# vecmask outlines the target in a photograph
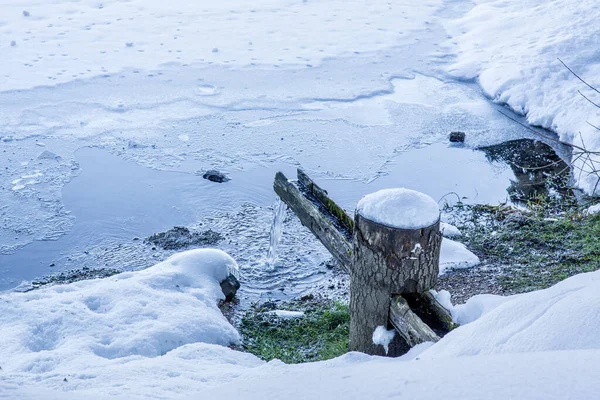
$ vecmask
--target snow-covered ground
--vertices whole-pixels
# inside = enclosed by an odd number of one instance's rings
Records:
[[[600,345],[597,327],[600,322],[600,273],[588,273],[573,277],[547,290],[506,297],[488,295],[476,296],[463,305],[452,307],[447,292],[437,293],[438,298],[451,309],[454,319],[463,324],[435,344],[422,344],[400,359],[389,359],[353,353],[329,361],[300,365],[286,365],[278,361],[265,363],[251,355],[219,346],[238,342],[239,336],[217,309],[216,301],[223,297],[218,284],[237,264],[225,253],[214,250],[194,250],[179,254],[149,269],[117,275],[110,278],[44,288],[33,292],[4,294],[0,303],[1,367],[0,398],[157,398],[213,398],[276,399],[284,396],[297,399],[432,398],[475,399],[499,399],[516,398],[537,399],[594,398],[600,388],[597,367]]]

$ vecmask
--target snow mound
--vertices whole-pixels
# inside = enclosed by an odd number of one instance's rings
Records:
[[[440,217],[439,205],[430,197],[422,193],[413,190],[402,188],[395,189],[386,189],[364,196],[359,202],[357,208],[358,213],[367,219],[388,226],[401,229],[415,229],[428,227],[436,223]]]
[[[569,350],[600,349],[600,334],[598,330],[600,323],[600,271],[573,276],[548,289],[506,297],[490,295],[475,296],[465,304],[452,307],[453,320],[463,325],[447,335],[443,339],[423,353],[421,357],[435,358],[485,354],[533,352]]]
[[[440,258],[440,274],[443,274],[446,270],[450,269],[469,268],[477,265],[481,262],[478,257],[466,248],[467,247],[463,244],[443,237],[441,245]]]
[[[577,91],[600,104],[600,95],[588,87],[565,68],[557,58],[561,59],[574,71],[594,87],[600,87],[600,58],[598,54],[600,9],[597,0],[557,0],[551,1],[529,0],[479,0],[477,5],[461,19],[447,23],[446,27],[452,36],[452,48],[457,56],[456,61],[450,68],[450,74],[461,79],[477,79],[486,94],[497,102],[506,104],[517,112],[526,115],[528,122],[557,132],[562,140],[596,151],[600,149],[600,137],[597,130],[586,122],[600,127],[600,112]],[[589,193],[594,190],[597,179],[595,174],[584,173],[577,176],[579,185]],[[584,167],[584,159],[577,159],[577,166],[589,171],[590,166]]]
[[[454,237],[461,236],[462,232],[456,227],[450,224],[445,222],[441,222],[440,225],[440,230],[445,237]]]
[[[196,393],[197,398],[209,399],[226,398],[242,398],[246,400],[275,400],[284,397],[292,399],[401,399],[424,400],[436,399],[469,400],[497,400],[516,399],[539,400],[588,399],[595,398],[600,387],[597,377],[597,360],[600,350],[586,352],[580,351],[533,353],[513,355],[494,355],[433,360],[419,359],[408,361],[378,357],[358,358],[352,353],[331,361],[294,365],[276,364],[263,366],[227,385]]]
[[[188,344],[199,343],[227,346],[240,341],[240,335],[227,321],[217,306],[218,299],[225,299],[219,284],[231,271],[237,270],[237,263],[223,251],[211,249],[199,249],[176,254],[165,261],[145,270],[122,273],[109,278],[48,287],[26,293],[7,293],[0,296],[0,355],[2,371],[6,374],[23,374],[23,381],[54,381],[56,376],[90,373],[96,376],[114,373],[114,368],[125,369],[150,358],[160,358]],[[193,350],[206,352],[208,348],[200,346]],[[180,351],[179,357],[192,357]],[[105,366],[105,371],[97,371]]]

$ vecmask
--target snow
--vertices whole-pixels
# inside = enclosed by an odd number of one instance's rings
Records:
[[[386,354],[388,353],[389,345],[396,334],[395,329],[388,330],[383,326],[377,326],[373,333],[372,338],[373,344],[383,346]]]
[[[450,269],[454,269],[469,268],[478,265],[480,262],[479,258],[469,250],[468,250],[464,244],[451,240],[447,238],[443,238],[441,243],[440,260],[440,275]]]
[[[600,88],[600,59],[596,48],[600,38],[598,24],[600,9],[596,0],[573,1],[569,0],[542,1],[536,0],[477,0],[477,5],[462,18],[448,22],[446,26],[452,36],[450,48],[456,55],[456,60],[448,69],[451,76],[462,79],[477,79],[486,94],[495,101],[507,105],[514,110],[525,115],[529,123],[553,130],[564,141],[596,151],[600,149],[600,134],[587,122],[600,127],[600,110],[583,98],[579,91],[596,103],[600,103],[600,94],[590,89],[566,69],[557,58],[562,60],[574,71],[591,85]],[[584,160],[580,158],[576,162],[576,167],[585,169],[583,174],[575,174],[579,185],[589,194],[593,191],[597,181],[596,175],[585,173],[591,168],[583,166]]]
[[[590,215],[594,215],[600,212],[600,204],[594,204],[586,209],[585,214]]]
[[[454,237],[461,236],[462,234],[460,230],[456,227],[450,224],[445,222],[441,222],[440,225],[440,230],[445,237]]]
[[[225,362],[232,357],[224,346],[240,342],[240,336],[224,317],[217,306],[218,300],[225,299],[219,284],[228,274],[237,271],[237,263],[223,251],[212,249],[199,249],[176,254],[165,261],[145,270],[118,274],[107,279],[83,281],[67,285],[56,285],[25,293],[4,293],[0,298],[0,356],[2,372],[26,385],[39,381],[55,388],[65,377],[76,382],[72,388],[83,389],[100,385],[107,389],[127,379],[129,369],[141,372],[155,367],[164,371],[167,364],[161,366],[159,359],[165,357],[175,363],[183,364],[183,360],[199,358],[204,369],[212,358]],[[255,363],[248,355],[234,355],[235,363]],[[170,373],[177,374],[185,373],[185,369],[178,367]]]
[[[360,200],[357,206],[357,212],[366,219],[388,226],[401,229],[415,229],[428,227],[436,223],[440,217],[440,212],[437,202],[430,197],[424,194],[410,189],[402,188],[396,188],[394,189],[385,189],[366,195]]]
[[[178,254],[147,270],[120,274],[110,278],[49,287],[26,293],[5,293],[0,299],[0,354],[1,364],[0,398],[47,399],[105,398],[142,399],[214,398],[277,399],[284,395],[297,399],[319,398],[323,399],[402,398],[423,399],[436,398],[443,391],[449,399],[496,399],[517,398],[536,399],[593,398],[600,389],[596,366],[600,351],[600,335],[596,327],[600,324],[600,272],[577,275],[545,290],[506,297],[486,295],[473,297],[464,305],[450,306],[448,292],[433,293],[452,311],[453,319],[462,324],[435,344],[423,343],[398,360],[352,353],[327,361],[289,366],[276,360],[266,363],[249,354],[231,350],[223,345],[237,342],[240,338],[216,307],[216,301],[223,297],[217,282],[237,266],[224,252],[216,250],[194,250]],[[380,326],[373,334],[373,341],[384,345],[392,335]]]
[[[452,311],[453,319],[462,325],[422,354],[421,358],[432,358],[453,357],[483,354],[514,353],[596,349],[600,349],[600,335],[597,328],[600,323],[600,298],[598,294],[600,287],[600,272],[592,272],[572,277],[548,289],[506,297],[487,295],[474,296],[466,304],[456,306]]]

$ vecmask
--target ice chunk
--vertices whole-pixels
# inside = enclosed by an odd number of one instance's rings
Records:
[[[279,318],[284,319],[292,319],[301,318],[305,316],[304,312],[300,311],[279,310],[274,310],[268,313],[275,315]]]

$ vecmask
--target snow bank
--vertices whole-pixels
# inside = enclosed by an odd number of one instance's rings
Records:
[[[180,254],[146,271],[122,274],[112,278],[52,287],[24,294],[4,294],[0,300],[0,357],[1,363],[0,398],[45,399],[113,398],[134,399],[158,398],[163,399],[193,398],[293,399],[438,398],[442,392],[447,399],[473,400],[484,398],[492,400],[519,399],[561,400],[567,398],[595,398],[600,388],[597,367],[600,356],[600,296],[600,271],[576,276],[546,290],[507,297],[478,295],[464,305],[451,307],[454,319],[464,324],[435,344],[424,343],[399,360],[350,353],[329,361],[288,366],[278,361],[264,363],[253,356],[209,343],[183,343],[169,351],[153,339],[156,333],[163,338],[179,335],[186,340],[211,341],[220,335],[222,343],[236,341],[239,337],[213,304],[219,296],[217,281],[236,263],[223,252],[212,250],[197,250]],[[95,351],[110,346],[117,342],[130,353],[113,359]],[[147,343],[124,344],[135,335],[146,335]],[[204,332],[202,324],[210,324],[213,333]],[[439,292],[438,298],[449,300],[448,292]],[[382,335],[374,335],[374,340],[381,341]],[[90,296],[97,296],[97,300],[90,302]],[[150,312],[157,312],[158,321]]]
[[[600,9],[596,0],[557,0],[551,1],[529,0],[478,0],[478,4],[461,19],[447,23],[446,27],[453,37],[452,47],[457,56],[456,62],[450,67],[450,74],[461,79],[477,78],[484,91],[497,102],[506,104],[516,111],[526,115],[529,123],[551,129],[559,134],[561,139],[592,150],[600,150],[600,133],[586,122],[600,126],[600,111],[581,96],[578,90],[598,104],[600,100],[600,94],[593,91],[571,74],[556,58],[561,58],[566,64],[591,85],[600,88],[600,58],[598,54]],[[596,177],[585,173],[577,177],[579,185],[589,193],[595,188]],[[582,167],[582,159],[576,164]]]
[[[249,400],[292,399],[342,399],[351,400],[374,399],[400,399],[423,400],[437,399],[474,400],[497,400],[516,399],[539,400],[563,400],[569,398],[591,399],[596,397],[600,382],[597,378],[597,359],[600,355],[600,350],[517,354],[519,355],[493,355],[430,360],[416,359],[412,361],[374,357],[369,358],[353,353],[328,362],[289,366],[278,364],[261,367],[226,386],[198,392],[196,397],[205,399],[232,398]]]
[[[440,274],[443,274],[446,270],[451,269],[469,268],[477,265],[481,262],[478,257],[466,248],[464,244],[445,238],[443,238],[441,243],[440,260]]]
[[[386,189],[364,196],[359,202],[357,206],[357,211],[364,217],[372,221],[389,226],[402,229],[413,229],[424,228],[432,225],[438,221],[440,216],[439,206],[432,198],[422,193],[413,190],[402,188]]]
[[[485,354],[534,352],[566,350],[600,349],[600,334],[597,329],[600,324],[600,271],[572,277],[548,289],[529,293],[505,297],[489,295],[474,296],[465,304],[452,308],[453,319],[462,325],[423,353],[420,358],[435,358]]]
[[[213,361],[257,364],[258,360],[246,355],[233,357],[224,346],[239,342],[240,336],[224,317],[217,306],[218,299],[225,299],[219,284],[231,271],[237,270],[236,262],[223,251],[211,249],[201,249],[180,253],[146,270],[122,273],[109,278],[48,287],[26,293],[8,293],[0,295],[0,366],[5,377],[16,379],[21,385],[36,382],[52,387],[64,386],[68,389],[84,389],[88,387],[116,387],[128,379],[142,375],[146,385],[152,385],[154,380],[167,377],[167,372],[175,375],[186,374],[185,360],[201,360],[196,368],[201,370]]]

